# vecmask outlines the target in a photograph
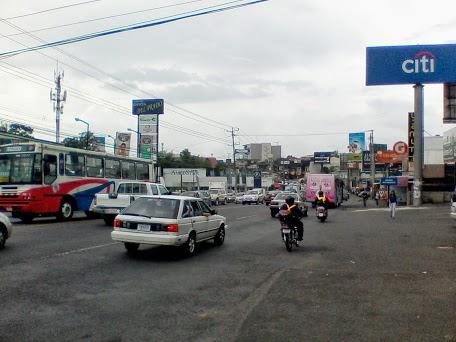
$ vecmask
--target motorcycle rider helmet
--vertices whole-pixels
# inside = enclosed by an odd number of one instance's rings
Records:
[[[321,197],[324,195],[323,191],[320,190],[318,193],[318,196]]]
[[[293,196],[287,196],[285,200],[285,202],[289,205],[293,205],[295,200]]]

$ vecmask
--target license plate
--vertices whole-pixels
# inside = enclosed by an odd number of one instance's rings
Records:
[[[137,226],[137,230],[140,231],[148,231],[146,232],[150,231],[151,226],[148,224],[138,224]]]
[[[282,233],[287,234],[291,233],[290,232],[290,229],[282,229]]]

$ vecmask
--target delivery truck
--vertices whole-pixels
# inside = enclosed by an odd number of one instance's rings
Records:
[[[316,196],[321,189],[332,207],[338,207],[342,203],[343,197],[343,182],[337,177],[333,174],[307,174],[306,189],[306,201],[311,202],[315,200]]]

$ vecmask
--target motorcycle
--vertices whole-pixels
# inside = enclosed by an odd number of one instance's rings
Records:
[[[328,212],[326,208],[322,206],[317,206],[316,211],[316,215],[318,220],[319,218],[320,222],[324,222],[327,218],[328,216]]]
[[[281,227],[282,239],[288,252],[291,252],[293,247],[294,246],[298,247],[298,239],[297,241],[298,234],[297,227],[295,226],[290,226],[286,223],[285,222],[281,222]]]

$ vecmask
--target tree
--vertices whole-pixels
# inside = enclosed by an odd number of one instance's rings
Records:
[[[95,148],[97,144],[95,137],[93,133],[89,131],[90,132],[84,132],[79,134],[79,137],[70,137],[66,138],[63,140],[63,144],[68,147],[70,147],[82,149],[95,150]]]
[[[33,134],[34,129],[31,127],[26,125],[14,123],[10,125],[7,131],[7,133],[18,135],[24,137],[33,138],[32,134]]]

